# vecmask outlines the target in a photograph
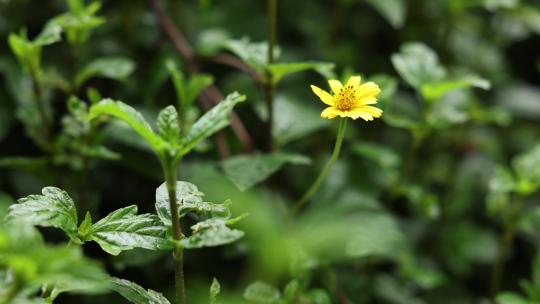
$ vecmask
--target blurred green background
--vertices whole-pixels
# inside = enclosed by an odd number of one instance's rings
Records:
[[[224,131],[229,155],[220,154],[212,138],[181,162],[180,179],[194,183],[213,203],[231,199],[234,216],[249,212],[249,216],[237,224],[246,237],[228,246],[187,251],[185,261],[188,303],[208,303],[208,289],[214,276],[223,286],[218,303],[488,303],[493,296],[500,303],[540,303],[540,260],[537,256],[540,224],[540,141],[540,2],[533,0],[388,0],[278,1],[277,37],[280,53],[277,62],[322,62],[334,64],[332,71],[327,64],[285,76],[275,87],[273,136],[280,156],[269,160],[265,144],[265,111],[261,87],[250,75],[230,65],[231,61],[257,70],[257,56],[266,56],[254,43],[267,41],[267,1],[240,0],[230,1],[161,1],[162,6],[192,47],[202,73],[212,75],[215,85],[224,95],[235,90],[247,95],[247,101],[234,109],[253,140],[257,154],[248,154],[230,127]],[[67,105],[72,94],[89,103],[96,94],[127,102],[152,122],[161,108],[178,102],[165,62],[173,62],[188,76],[189,68],[164,33],[149,1],[104,1],[95,15],[101,17],[85,41],[71,43],[64,33],[62,41],[42,47],[43,94],[51,120],[50,132],[56,141],[45,139],[38,110],[32,100],[32,84],[8,44],[8,35],[26,29],[29,39],[37,36],[51,18],[69,11],[65,0],[0,0],[0,215],[15,199],[40,192],[42,187],[51,185],[65,189],[75,199],[81,218],[88,209],[97,219],[121,207],[137,203],[140,213],[153,212],[156,188],[163,182],[160,165],[146,145],[119,122],[100,126],[93,141],[108,149],[85,154],[84,129]],[[287,211],[317,176],[333,148],[338,121],[319,118],[324,106],[310,90],[310,83],[326,89],[325,76],[345,79],[354,73],[378,83],[382,89],[378,106],[386,112],[375,122],[350,121],[341,157],[311,204],[296,218]],[[84,255],[101,262],[110,274],[172,296],[174,286],[171,253],[136,249],[111,257],[92,243],[84,245]],[[62,294],[54,303],[125,303],[120,296],[110,293],[98,295]],[[72,86],[80,71],[96,58],[117,58],[87,72],[89,76]],[[47,243],[65,243],[65,236],[52,228],[39,228]],[[502,260],[506,267],[494,296],[492,268]],[[250,291],[245,289],[255,281],[261,282]]]

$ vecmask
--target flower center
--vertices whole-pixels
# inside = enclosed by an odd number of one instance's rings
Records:
[[[349,85],[342,88],[339,93],[334,96],[335,106],[338,110],[344,111],[348,111],[355,107],[357,103],[355,98],[355,94],[356,90],[353,86]]]

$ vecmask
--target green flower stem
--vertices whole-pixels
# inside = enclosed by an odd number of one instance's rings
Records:
[[[273,106],[274,92],[275,88],[271,73],[267,70],[265,79],[263,83],[263,90],[268,117],[267,124],[267,149],[271,152],[274,148],[272,135],[273,121]],[[274,50],[276,43],[277,5],[277,0],[267,0],[267,7],[268,21],[267,32],[268,40],[267,63],[271,65],[274,61]]]
[[[176,190],[177,170],[179,161],[167,160],[162,162],[164,174],[165,176],[169,199],[169,204],[171,215],[173,238],[176,241],[180,241],[183,237],[180,224],[180,220],[178,214],[178,207],[176,203]],[[184,277],[183,264],[183,248],[177,244],[173,251],[175,274],[175,280],[176,302],[178,304],[185,304],[186,302]]]
[[[302,197],[301,199],[296,202],[294,209],[296,214],[310,199],[317,191],[324,180],[328,174],[333,165],[339,156],[342,144],[346,130],[347,122],[347,118],[341,118],[336,141],[332,155],[316,180]]]

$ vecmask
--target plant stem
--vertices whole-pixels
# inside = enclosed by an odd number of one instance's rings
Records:
[[[275,89],[272,75],[268,69],[266,73],[266,78],[263,84],[263,92],[268,115],[267,126],[267,149],[271,152],[274,148],[272,135],[273,121],[273,109],[274,89]],[[268,42],[267,59],[267,64],[272,64],[274,61],[274,50],[276,43],[276,30],[277,8],[277,0],[268,0],[267,3],[268,24],[267,29]]]
[[[34,92],[34,98],[35,104],[38,110],[43,127],[44,142],[47,144],[44,148],[49,149],[50,141],[50,129],[51,125],[43,102],[43,95],[41,83],[39,73],[36,71],[31,71],[30,74],[32,80]]]
[[[508,221],[505,226],[504,231],[501,237],[499,245],[496,256],[495,264],[493,266],[491,277],[491,293],[493,298],[495,298],[500,289],[504,273],[505,261],[505,257],[511,246],[513,242],[520,214],[521,214],[523,203],[523,198],[519,197],[513,204],[512,209],[510,212]]]
[[[183,237],[180,225],[180,220],[178,214],[178,207],[176,203],[176,190],[177,168],[177,163],[173,161],[166,161],[163,165],[164,172],[169,199],[169,205],[171,213],[172,228],[173,234],[173,239],[177,241],[181,240]],[[183,261],[183,248],[178,244],[176,244],[173,253],[175,273],[175,280],[176,302],[178,304],[185,304],[186,302],[184,282]]]
[[[316,192],[328,174],[333,165],[339,156],[346,129],[347,118],[341,118],[336,141],[332,155],[316,180],[302,197],[301,199],[297,201],[294,208],[294,212],[297,213],[309,200]]]

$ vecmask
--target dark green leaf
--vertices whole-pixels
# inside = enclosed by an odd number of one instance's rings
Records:
[[[243,295],[245,299],[254,304],[272,304],[276,303],[281,299],[281,295],[279,290],[273,286],[264,282],[258,281],[249,285],[245,290]]]
[[[127,280],[111,277],[110,281],[112,284],[112,289],[121,295],[132,303],[137,304],[171,304],[162,294],[150,289],[146,289],[134,283]]]
[[[357,220],[358,224],[351,228],[351,235],[346,248],[346,255],[352,257],[383,256],[392,256],[400,246],[403,239],[403,236],[394,219],[384,214],[374,213],[364,213]]]
[[[496,304],[529,304],[532,302],[530,302],[526,299],[520,295],[515,293],[509,292],[504,292],[497,295],[495,300]]]
[[[228,220],[221,218],[212,218],[191,226],[192,234],[187,238],[182,239],[180,242],[183,247],[191,249],[196,248],[220,246],[231,243],[243,237],[244,232],[236,229],[232,229],[228,227]],[[235,219],[230,220],[235,222]]]
[[[294,164],[301,164],[305,165],[310,163],[310,159],[302,155],[282,153],[275,153],[273,154],[255,154],[234,156],[222,161],[221,165],[227,177],[242,191],[243,191],[263,181],[287,163]]]
[[[255,43],[246,38],[239,40],[229,40],[225,42],[223,47],[236,55],[258,72],[263,73],[268,63],[268,44],[264,42]],[[274,58],[279,57],[280,52],[279,48],[274,48]]]
[[[515,158],[512,163],[513,167],[518,178],[516,185],[516,190],[521,194],[526,195],[530,194],[534,192],[540,188],[540,144],[538,144],[529,151]]]
[[[105,99],[96,104],[91,106],[89,114],[89,119],[94,119],[100,115],[111,115],[125,122],[126,123],[145,140],[156,153],[160,153],[163,148],[166,144],[152,129],[140,113],[130,106],[120,101],[116,101],[109,99]]]
[[[441,81],[446,75],[446,70],[440,64],[437,54],[425,44],[417,42],[410,42],[401,46],[400,53],[394,54],[392,55],[391,59],[394,66],[402,78],[412,86],[418,89],[424,84]]]
[[[230,94],[222,101],[205,114],[192,126],[183,142],[183,149],[181,154],[185,154],[191,150],[197,143],[225,127],[229,124],[229,116],[236,104],[245,100],[246,99],[245,95],[241,95],[236,92]]]
[[[195,185],[187,182],[177,181],[176,186],[176,196],[179,214],[180,218],[190,212],[194,212],[201,215],[211,216],[215,215],[225,217],[229,215],[229,211],[227,205],[230,203],[217,204],[203,201],[204,193],[200,192]],[[169,227],[172,223],[170,210],[168,191],[165,182],[156,189],[156,210],[159,217],[165,226]]]
[[[295,62],[293,63],[277,63],[269,64],[267,68],[270,72],[272,76],[272,81],[276,84],[280,82],[282,78],[290,74],[299,72],[307,70],[314,70],[327,78],[332,78],[333,74],[334,64],[325,62]]]
[[[157,120],[157,126],[159,134],[162,139],[174,145],[178,144],[180,141],[180,125],[176,108],[171,105],[160,111]]]
[[[54,227],[62,229],[72,240],[77,240],[77,226],[78,222],[76,209],[72,199],[66,192],[58,188],[52,187],[46,187],[42,189],[42,195],[32,195],[19,199],[17,204],[10,206],[8,216],[9,219],[24,219],[32,224],[47,227]]]
[[[366,0],[369,4],[373,6],[394,28],[401,28],[404,23],[406,15],[406,2],[403,0]]]
[[[219,282],[216,278],[214,278],[210,287],[210,304],[217,304],[217,297],[220,292],[221,288],[221,286]]]
[[[329,125],[329,121],[325,119],[320,119],[320,110],[313,105],[307,104],[298,100],[289,98],[288,96],[283,96],[277,95],[274,101],[274,114],[273,135],[276,139],[279,145],[284,145],[292,141],[303,138],[312,133]]]
[[[134,205],[119,209],[92,225],[86,234],[81,235],[82,241],[88,241],[92,240],[97,242],[103,250],[112,255],[116,255],[125,250],[129,250],[135,248],[143,248],[153,250],[168,248],[169,243],[166,238],[167,229],[159,220],[157,216],[150,214],[145,214],[137,215],[137,206]]]
[[[79,86],[83,84],[87,80],[93,77],[103,77],[118,80],[122,80],[127,78],[133,71],[135,67],[134,63],[131,59],[120,57],[103,57],[95,60],[91,62],[81,69],[77,74],[75,78],[76,85]]]

